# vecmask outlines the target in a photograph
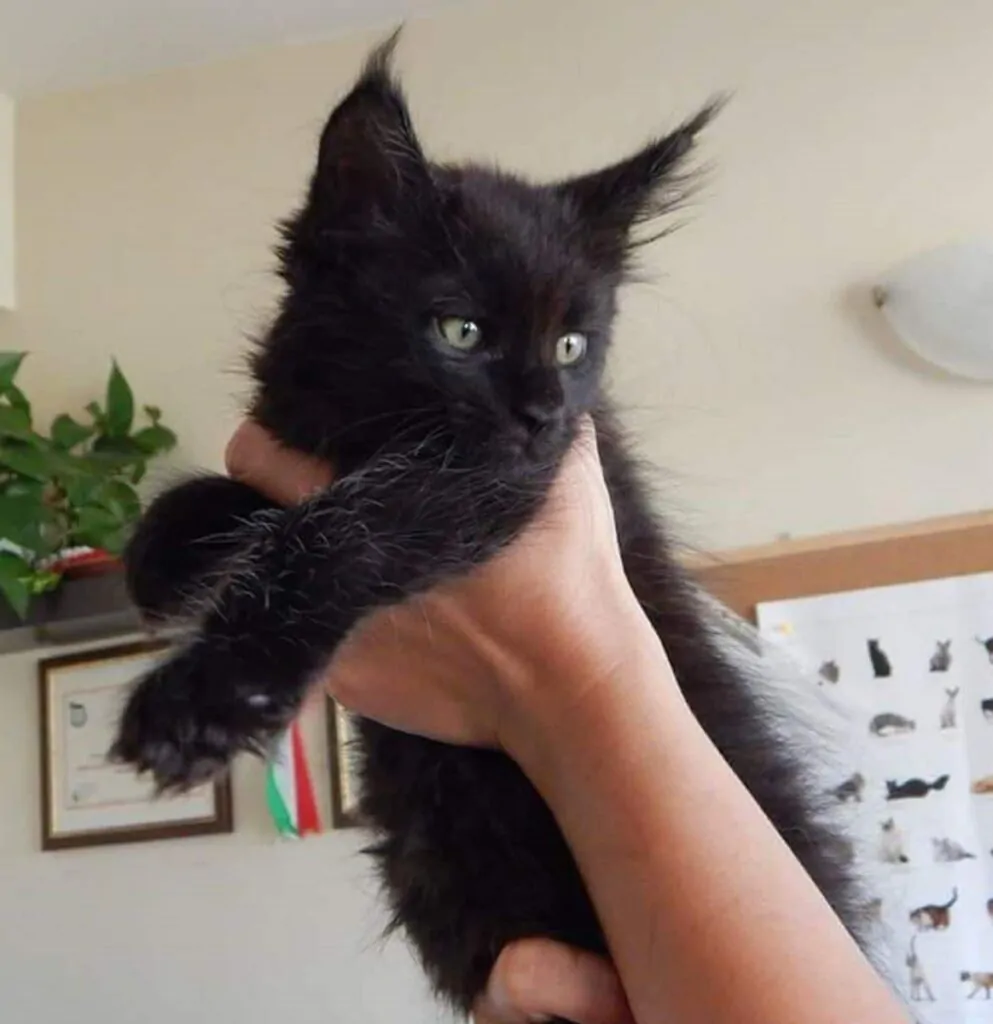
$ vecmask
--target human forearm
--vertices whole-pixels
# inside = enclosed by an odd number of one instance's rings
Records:
[[[552,808],[576,856],[599,913],[636,1019],[643,1024],[798,1024],[904,1024],[907,1019],[777,833],[696,722],[676,686],[664,652],[644,619],[625,610],[618,628],[630,643],[628,656],[616,663],[607,680],[579,687],[582,700],[563,700],[555,683],[529,691],[521,727],[511,749]],[[585,669],[581,651],[561,671],[581,676]]]
[[[371,618],[338,655],[327,680],[330,691],[353,710],[393,726],[448,742],[506,749],[532,778],[557,816],[586,878],[639,1024],[898,1024],[906,1020],[792,856],[693,718],[674,683],[664,652],[631,593],[621,562],[610,502],[589,435],[570,454],[540,520],[506,552],[463,580]],[[327,466],[294,464],[270,439],[242,432],[262,477],[242,474],[278,500],[291,501],[328,477]],[[517,998],[518,1006],[602,1024],[628,1021],[628,1006],[610,992],[609,974],[595,999],[571,987],[546,1002]],[[604,977],[600,966],[579,971],[581,978]]]

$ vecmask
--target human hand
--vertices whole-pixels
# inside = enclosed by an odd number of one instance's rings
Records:
[[[399,605],[379,611],[360,623],[329,666],[326,689],[347,708],[396,728],[452,743],[509,748],[532,696],[575,702],[612,673],[627,649],[623,616],[641,615],[622,569],[611,508],[597,453],[592,425],[587,423],[565,460],[545,506],[533,524],[503,552],[472,573]],[[285,505],[301,500],[333,479],[328,465],[282,448],[258,425],[245,421],[229,443],[226,460],[230,474]],[[583,614],[595,606],[597,615]]]
[[[546,939],[534,938],[509,944],[498,957],[485,992],[473,1009],[474,1024],[532,1024],[536,1021],[557,1018],[580,1024],[635,1024],[616,970],[606,959]]]

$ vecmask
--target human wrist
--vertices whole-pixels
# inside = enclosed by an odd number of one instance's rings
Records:
[[[625,592],[607,589],[592,615],[587,607],[582,630],[574,629],[543,644],[539,654],[512,666],[503,679],[505,709],[501,717],[500,741],[503,748],[529,774],[551,770],[553,762],[566,764],[573,755],[588,747],[599,724],[621,704],[636,716],[639,704],[652,702],[662,688],[682,700],[663,646],[633,594],[628,587]]]

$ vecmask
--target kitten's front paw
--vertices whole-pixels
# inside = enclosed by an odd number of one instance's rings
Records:
[[[161,664],[140,680],[132,692],[119,722],[117,738],[109,754],[112,760],[151,774],[160,793],[186,791],[223,774],[236,754],[247,750],[262,756],[295,716],[297,708],[260,689],[252,690],[232,684],[231,675],[223,671],[209,671],[196,646]]]

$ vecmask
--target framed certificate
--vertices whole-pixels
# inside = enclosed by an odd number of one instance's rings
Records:
[[[158,662],[172,646],[166,642],[143,642],[104,648],[43,660],[38,664],[41,719],[42,850],[49,850],[230,832],[233,828],[230,780],[210,783],[179,796],[157,797],[150,779],[137,776],[132,768],[109,763],[107,755],[116,733],[117,721],[134,680]]]
[[[358,808],[358,786],[351,754],[351,748],[355,738],[355,720],[333,698],[327,697],[328,747],[331,778],[332,824],[335,829],[355,827],[361,824]]]

